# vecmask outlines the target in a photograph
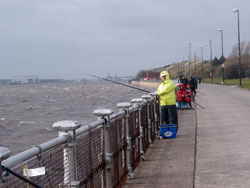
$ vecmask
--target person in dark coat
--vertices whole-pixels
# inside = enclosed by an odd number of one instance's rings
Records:
[[[185,87],[187,87],[188,81],[189,80],[185,77],[184,76],[183,80],[182,84],[183,83]]]
[[[198,80],[199,85],[201,82],[201,77],[199,75]]]
[[[191,92],[193,97],[193,102],[196,94],[196,89],[197,83],[194,77],[191,76],[190,78],[190,82],[189,83]]]
[[[183,76],[181,74],[179,77],[178,83],[183,83],[184,79],[183,81]]]

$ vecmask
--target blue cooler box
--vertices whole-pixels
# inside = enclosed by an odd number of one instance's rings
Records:
[[[175,124],[163,124],[161,125],[160,126],[160,134],[162,137],[163,138],[176,138],[177,129],[177,125]]]

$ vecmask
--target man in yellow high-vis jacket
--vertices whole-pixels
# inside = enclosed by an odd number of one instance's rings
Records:
[[[159,86],[157,90],[157,94],[158,94],[160,98],[161,116],[161,120],[163,124],[176,124],[178,127],[178,117],[176,103],[175,86],[173,81],[169,79],[169,73],[166,71],[162,71],[160,74],[161,79],[162,83]]]

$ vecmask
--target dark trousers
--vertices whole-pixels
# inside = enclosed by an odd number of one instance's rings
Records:
[[[168,106],[161,106],[161,120],[163,124],[176,124],[178,127],[178,118],[177,109],[176,105],[170,105]]]
[[[194,97],[196,95],[196,91],[195,88],[190,88],[191,91]]]

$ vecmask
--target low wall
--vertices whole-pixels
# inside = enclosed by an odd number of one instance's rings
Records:
[[[132,83],[131,84],[135,85],[139,85],[148,87],[152,88],[157,89],[161,82],[159,81],[161,80],[155,81],[140,81],[134,80],[130,82]]]

